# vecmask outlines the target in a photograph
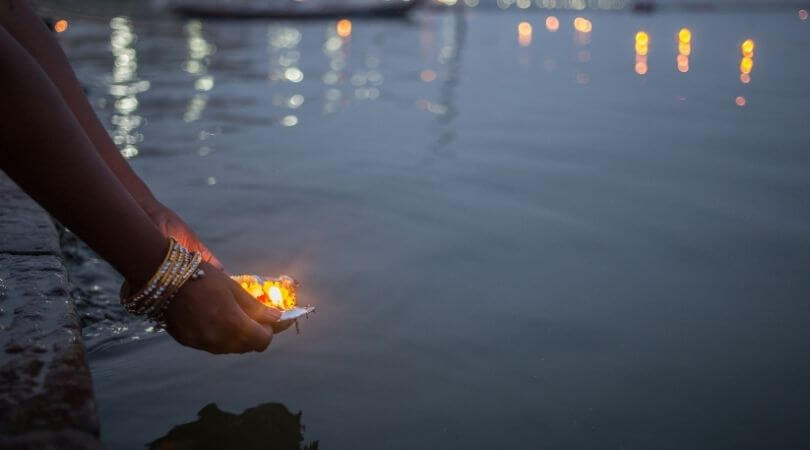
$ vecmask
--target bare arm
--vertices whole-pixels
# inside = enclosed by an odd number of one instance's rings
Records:
[[[127,278],[131,285],[142,286],[161,261],[167,245],[166,240],[133,198],[99,157],[54,85],[43,71],[4,29],[0,27],[0,90],[2,97],[0,104],[0,119],[3,130],[0,134],[0,165],[17,183],[46,209],[68,226]]]
[[[72,230],[120,272],[132,286],[143,286],[160,265],[167,248],[167,240],[99,155],[51,79],[25,49],[0,24],[0,167],[43,207]],[[188,283],[181,288],[167,313],[170,333],[181,343],[213,352],[240,352],[266,349],[272,336],[272,325],[280,316],[278,311],[260,305],[239,286],[218,270],[210,270],[206,278]]]
[[[24,0],[6,0],[8,4],[0,6],[0,23],[43,69],[55,86],[79,123],[95,149],[112,172],[164,235],[174,237],[182,244],[191,249],[201,251],[205,259],[221,269],[220,263],[187,225],[172,211],[157,200],[149,188],[132,169],[112,140],[97,116],[81,87],[60,45],[52,34]]]

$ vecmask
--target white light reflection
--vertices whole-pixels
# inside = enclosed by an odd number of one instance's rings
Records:
[[[183,68],[186,72],[195,76],[194,84],[195,94],[189,101],[183,119],[187,122],[194,122],[200,118],[207,104],[208,97],[207,92],[214,88],[214,77],[207,72],[210,57],[215,51],[214,46],[207,42],[203,36],[201,22],[197,20],[191,20],[184,25],[188,50],[188,56]]]
[[[135,157],[138,153],[137,144],[144,138],[137,130],[143,122],[142,117],[136,114],[138,106],[137,95],[148,90],[150,86],[149,81],[137,79],[137,54],[133,45],[137,38],[132,29],[131,21],[124,17],[115,17],[110,22],[111,33],[110,40],[111,49],[114,59],[112,76],[107,90],[114,100],[115,113],[112,117],[111,121],[114,126],[112,133],[113,140],[125,158]]]
[[[279,25],[271,25],[268,29],[268,51],[270,58],[270,70],[267,77],[271,81],[288,83],[293,86],[300,83],[306,78],[303,70],[299,68],[299,61],[301,56],[299,45],[302,39],[302,34],[296,27]],[[297,109],[303,105],[305,98],[303,94],[294,92],[285,95],[279,94],[275,96],[273,101],[274,105],[287,109]],[[298,116],[291,114],[286,114],[278,121],[282,126],[289,127],[296,126],[299,122]],[[350,23],[344,31],[350,34]]]

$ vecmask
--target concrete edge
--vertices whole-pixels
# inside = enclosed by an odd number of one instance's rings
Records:
[[[70,283],[60,248],[58,234],[50,217],[0,171],[0,449],[100,449],[99,427],[91,378],[77,313],[70,295]]]

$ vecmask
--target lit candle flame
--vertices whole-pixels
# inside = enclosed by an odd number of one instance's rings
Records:
[[[297,282],[291,277],[283,276],[276,279],[249,275],[239,275],[231,277],[245,290],[258,301],[263,304],[284,310],[290,309],[296,306],[296,292]]]

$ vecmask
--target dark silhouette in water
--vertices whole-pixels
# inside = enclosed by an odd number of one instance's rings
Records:
[[[267,403],[246,410],[238,415],[220,410],[215,404],[211,403],[202,408],[198,413],[199,419],[193,422],[175,426],[165,436],[147,444],[150,450],[193,450],[203,449],[220,450],[229,449],[252,450],[318,450],[318,441],[304,444],[303,432],[305,427],[301,423],[302,413],[293,414],[281,403]]]

